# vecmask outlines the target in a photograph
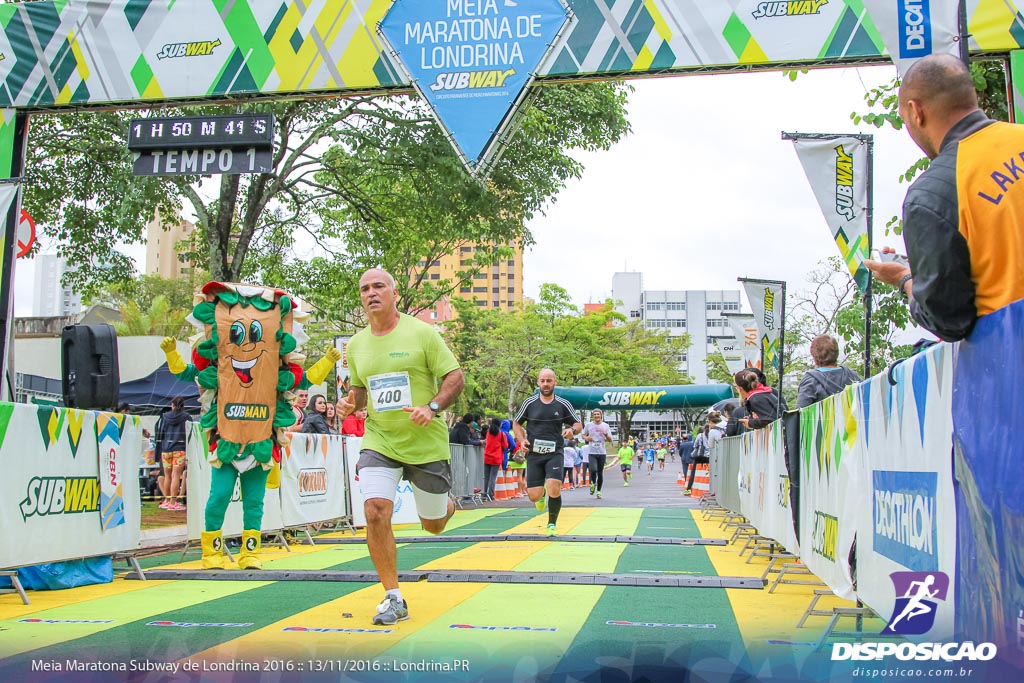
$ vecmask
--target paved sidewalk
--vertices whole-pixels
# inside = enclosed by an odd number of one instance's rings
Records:
[[[589,494],[589,486],[576,489],[562,489],[563,505],[574,506],[585,505],[590,506],[647,508],[654,507],[675,507],[698,508],[698,499],[682,495],[682,486],[677,485],[677,478],[683,466],[677,461],[667,462],[665,471],[659,471],[656,463],[654,472],[648,474],[644,465],[640,470],[633,464],[633,477],[628,487],[624,487],[617,456],[609,456],[610,465],[605,470],[601,501]],[[527,497],[508,500],[501,500],[483,504],[483,507],[498,507],[505,508],[534,506]]]

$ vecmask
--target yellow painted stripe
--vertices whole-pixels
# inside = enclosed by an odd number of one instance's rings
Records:
[[[205,659],[222,661],[237,658],[258,658],[272,651],[275,658],[303,661],[309,658],[326,659],[342,659],[357,656],[361,659],[370,659],[433,622],[449,609],[486,588],[488,584],[418,583],[401,585],[403,596],[410,606],[411,619],[392,626],[374,626],[371,621],[376,607],[383,598],[382,588],[377,584],[296,614],[223,644],[192,655],[193,660]],[[284,631],[289,627],[344,629],[366,629],[364,633],[297,631]],[[349,619],[342,614],[352,614]]]
[[[234,581],[206,581],[202,590],[183,589],[178,581],[127,581],[118,579],[111,583],[57,591],[31,592],[32,605],[20,605],[13,609],[0,608],[0,627],[4,632],[0,645],[0,656],[6,657],[105,631],[131,622],[269,585],[272,582]],[[21,618],[116,620],[109,624],[62,624],[58,627],[20,622]],[[244,614],[224,621],[245,621]]]

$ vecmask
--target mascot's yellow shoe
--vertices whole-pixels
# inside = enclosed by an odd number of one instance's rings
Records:
[[[201,563],[202,569],[224,569],[223,540],[221,531],[213,531],[211,532],[202,532],[201,537],[202,558]]]
[[[239,569],[261,569],[262,565],[259,558],[259,554],[261,543],[261,533],[257,530],[244,530],[242,536],[242,545],[238,562]]]

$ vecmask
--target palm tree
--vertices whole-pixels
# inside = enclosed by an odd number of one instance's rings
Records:
[[[162,295],[154,297],[148,309],[144,312],[132,301],[127,301],[119,308],[123,320],[114,324],[115,330],[119,336],[163,336],[180,337],[187,333],[186,320],[187,312],[180,310],[172,310],[166,297]]]

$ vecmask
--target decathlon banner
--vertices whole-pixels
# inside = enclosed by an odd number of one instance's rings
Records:
[[[738,278],[743,285],[753,312],[753,317],[758,330],[760,348],[766,367],[780,367],[779,348],[784,321],[785,305],[785,282]]]
[[[346,467],[348,475],[347,484],[350,494],[352,524],[357,527],[366,527],[366,521],[363,497],[356,470],[362,441],[361,437],[345,436]],[[415,500],[411,486],[403,477],[397,485],[392,518],[392,524],[406,524],[415,523],[419,521]]]
[[[734,313],[722,313],[722,317],[727,320],[737,340],[742,340],[741,351],[745,367],[761,367],[761,348],[759,338],[758,328],[753,315],[745,313],[738,314]]]
[[[569,12],[560,0],[472,0],[396,0],[379,26],[380,35],[393,51],[419,93],[428,103],[468,169],[473,172],[483,172],[491,164],[514,113],[538,69],[554,46],[569,20]]]
[[[952,346],[942,343],[897,365],[892,374],[898,384],[891,385],[885,372],[849,389],[856,397],[857,460],[862,466],[863,493],[871,495],[869,503],[857,507],[857,597],[881,616],[893,615],[897,599],[911,597],[897,592],[890,575],[896,572],[920,572],[923,576],[944,574],[946,584],[956,575],[956,514],[951,463],[952,443]],[[927,634],[928,641],[949,639],[953,637],[954,603],[952,591],[945,600],[935,599],[934,624]]]
[[[956,583],[957,639],[996,643],[1000,658],[1024,668],[1024,584],[1021,579],[1024,562],[1024,441],[1020,436],[1019,416],[1024,415],[1024,399],[1020,393],[1024,382],[1024,364],[1020,341],[1024,336],[1024,301],[1019,301],[978,319],[972,334],[960,344],[953,361],[952,411],[957,505],[957,544],[958,571]],[[987,407],[994,402],[1001,414],[993,419],[987,415]]]
[[[100,480],[100,518],[101,528],[105,530],[125,524],[124,488],[124,462],[127,455],[122,447],[123,443],[122,436],[128,422],[133,420],[138,424],[138,417],[111,413],[97,413],[94,422],[98,448]],[[136,470],[130,470],[132,477],[128,482],[128,486],[136,486]],[[138,457],[137,452],[131,463],[136,464]]]
[[[916,60],[933,53],[943,53],[959,55],[959,0],[862,0],[864,6],[870,14],[881,36],[885,46],[901,77]],[[976,1],[972,4],[983,4]]]
[[[0,526],[3,530],[3,541],[0,545],[0,567],[8,568],[133,551],[138,548],[141,518],[139,487],[133,483],[123,488],[123,523],[103,528],[101,521],[101,479],[110,473],[101,473],[96,426],[97,415],[105,424],[110,415],[106,413],[0,402],[0,472]],[[122,473],[136,473],[141,450],[141,430],[136,417],[125,420],[116,458]]]
[[[297,433],[292,435],[291,445],[282,450],[280,493],[284,526],[298,526],[341,518],[347,515],[345,490],[346,474],[343,459],[343,442],[341,436]]]
[[[855,600],[849,561],[858,527],[858,506],[864,506],[865,484],[860,477],[863,467],[859,449],[855,447],[857,428],[853,387],[848,387],[841,393],[827,398],[800,411],[800,538],[801,558],[811,571],[829,586],[831,590],[844,599]]]
[[[738,483],[740,511],[758,530],[759,534],[773,539],[795,555],[799,551],[790,508],[790,482],[785,460],[782,420],[777,420],[764,428],[746,432],[739,439],[739,470]]]
[[[187,465],[187,531],[189,541],[199,541],[201,534],[205,529],[205,518],[204,513],[209,496],[211,481],[211,465],[207,458],[209,450],[203,431],[198,422],[192,422],[187,433],[186,453]],[[281,499],[279,489],[267,488],[264,500],[264,509],[261,530],[265,532],[277,531],[284,528]],[[243,516],[239,482],[237,478],[230,502],[226,511],[221,529],[224,536],[240,536],[243,530]]]
[[[791,137],[796,152],[812,190],[846,266],[862,293],[866,291],[869,279],[869,272],[862,262],[869,257],[870,242],[868,220],[868,178],[870,171],[870,147],[865,136],[832,137],[821,139],[809,136],[796,135]]]

